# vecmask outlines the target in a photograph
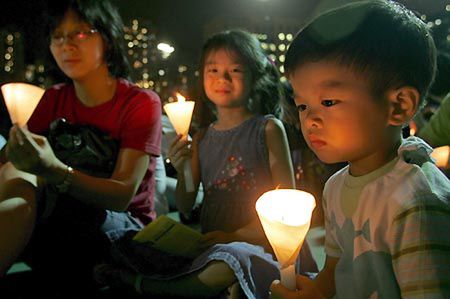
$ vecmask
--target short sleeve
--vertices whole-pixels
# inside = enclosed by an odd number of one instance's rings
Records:
[[[145,91],[143,90],[135,95],[133,100],[133,104],[129,106],[124,118],[123,125],[120,131],[121,148],[130,148],[143,151],[152,155],[159,156],[161,151],[161,137],[162,133],[161,116],[161,103],[159,97],[154,93],[150,91]]]

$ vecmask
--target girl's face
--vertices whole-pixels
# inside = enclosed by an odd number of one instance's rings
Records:
[[[105,46],[101,35],[89,24],[81,20],[79,16],[72,10],[68,10],[61,22],[51,35],[50,48],[51,52],[59,67],[67,76],[73,80],[81,80],[95,73],[99,70],[107,70],[107,66],[104,58]]]
[[[230,108],[239,107],[246,105],[251,91],[251,84],[252,80],[250,70],[244,65],[235,52],[224,49],[220,49],[211,52],[206,56],[203,76],[204,76],[203,86],[207,97],[218,107]]]

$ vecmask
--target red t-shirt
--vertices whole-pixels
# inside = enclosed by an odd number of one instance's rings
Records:
[[[73,84],[58,84],[45,91],[43,96],[28,122],[28,127],[31,132],[41,134],[47,131],[51,122],[58,118],[64,118],[70,123],[92,125],[109,134],[113,138],[119,141],[120,148],[129,148],[139,150],[151,155],[150,164],[143,180],[136,194],[128,208],[132,215],[138,218],[145,224],[157,216],[154,210],[155,168],[155,157],[160,155],[161,136],[162,132],[161,121],[161,103],[157,94],[149,90],[142,89],[123,79],[118,79],[116,93],[110,101],[94,107],[86,107],[78,100]]]

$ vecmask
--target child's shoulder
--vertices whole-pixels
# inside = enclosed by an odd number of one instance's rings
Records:
[[[325,183],[325,189],[326,189],[333,188],[331,189],[337,188],[344,183],[345,177],[345,176],[349,174],[349,167],[347,164],[346,166],[340,169],[328,178],[328,179]]]

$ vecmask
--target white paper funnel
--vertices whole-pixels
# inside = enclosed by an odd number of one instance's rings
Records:
[[[191,101],[185,101],[185,98],[179,94],[177,94],[178,101],[170,103],[164,105],[164,109],[177,134],[182,135],[186,138],[188,138],[189,127],[191,122],[195,102]],[[194,187],[190,160],[187,160],[184,165],[184,173],[186,192],[194,192]]]
[[[195,102],[191,101],[185,101],[184,97],[178,95],[178,101],[176,102],[168,103],[164,105],[164,109],[166,113],[176,132],[181,135],[186,136],[188,135],[189,127],[191,122],[193,110],[194,108]]]
[[[12,122],[13,124],[17,124],[21,127],[25,126],[41,98],[45,90],[39,87],[30,84],[22,83],[7,83],[9,84],[4,84],[1,88],[5,103]]]
[[[295,289],[295,273],[293,265],[297,257],[310,226],[311,216],[315,206],[315,198],[309,193],[294,189],[279,189],[266,192],[256,201],[256,209],[266,235],[274,251],[281,268],[281,283],[287,287],[293,290]]]

